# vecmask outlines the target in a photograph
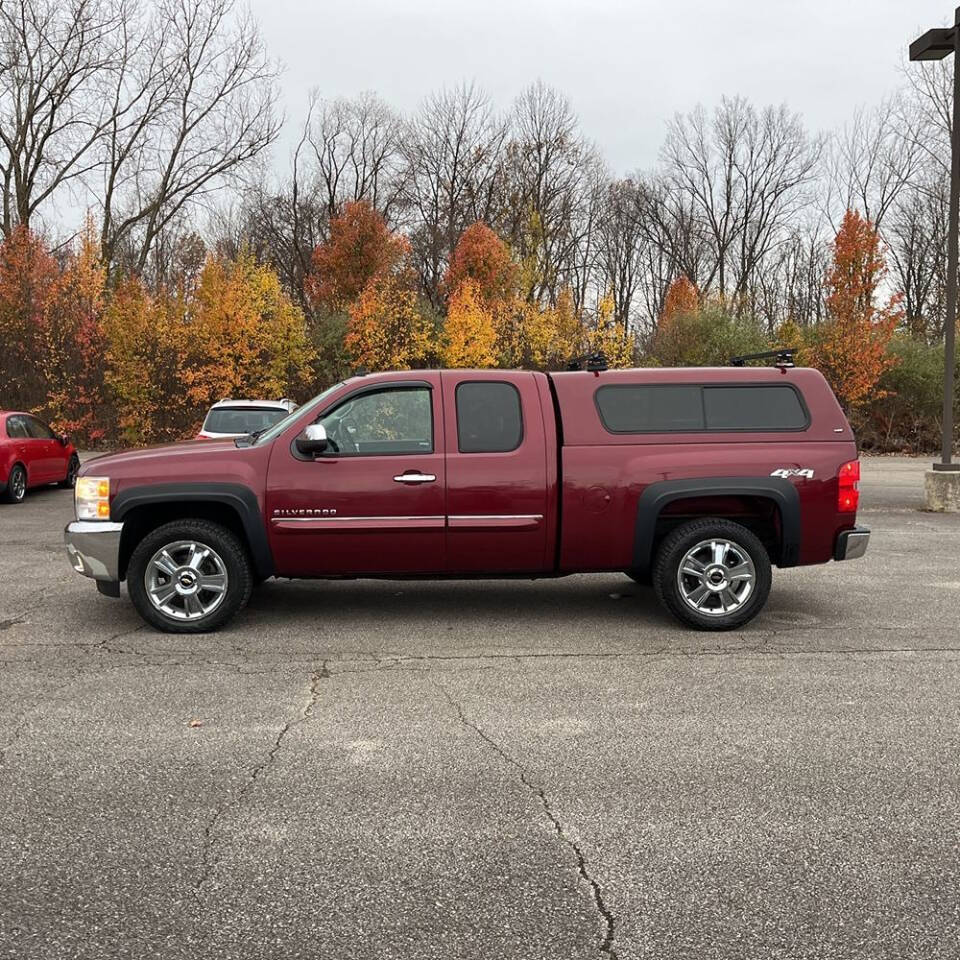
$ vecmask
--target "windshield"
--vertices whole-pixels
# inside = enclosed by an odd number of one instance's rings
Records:
[[[267,407],[217,407],[209,411],[202,429],[207,432],[240,435],[265,430],[287,416],[287,411],[281,408]]]
[[[325,401],[330,394],[342,386],[342,382],[338,382],[274,424],[256,437],[255,442],[259,444],[271,441],[282,433],[293,421],[314,410]]]

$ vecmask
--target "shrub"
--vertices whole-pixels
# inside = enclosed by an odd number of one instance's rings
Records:
[[[944,372],[944,348],[942,344],[930,345],[901,336],[893,340],[890,346],[890,353],[897,363],[884,372],[878,383],[875,397],[863,411],[854,418],[860,444],[865,449],[889,452],[928,453],[939,449],[941,442],[943,384]],[[954,411],[955,422],[960,422],[960,396],[955,396]],[[954,375],[960,384],[960,362]]]
[[[709,302],[695,312],[677,313],[660,325],[654,338],[650,357],[660,366],[726,366],[732,356],[760,352],[771,348],[770,340],[760,323],[751,316],[737,317],[728,312],[721,303]]]

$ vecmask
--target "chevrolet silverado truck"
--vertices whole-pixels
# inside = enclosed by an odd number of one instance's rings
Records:
[[[355,377],[336,384],[262,433],[227,441],[191,441],[103,456],[84,462],[75,490],[76,519],[64,531],[68,556],[76,571],[95,580],[101,593],[118,598],[123,580],[139,615],[160,630],[194,634],[219,628],[244,607],[256,585],[268,578],[539,578],[616,570],[653,587],[663,606],[695,629],[718,630],[743,626],[764,607],[771,585],[771,569],[861,557],[870,531],[857,525],[859,462],[852,430],[822,374],[782,359],[770,367],[592,370],[551,373],[487,370],[404,371]]]

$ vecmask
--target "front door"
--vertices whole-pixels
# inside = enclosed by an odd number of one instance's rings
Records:
[[[34,458],[36,479],[45,482],[60,481],[65,478],[67,471],[65,448],[51,428],[36,417],[26,416],[27,427],[35,450]]]
[[[315,420],[326,428],[328,451],[311,459],[298,452],[293,438],[286,434],[276,440],[268,472],[267,511],[271,545],[279,576],[433,574],[445,571],[445,476],[442,407],[438,374],[428,374],[409,381],[379,381],[338,397]]]

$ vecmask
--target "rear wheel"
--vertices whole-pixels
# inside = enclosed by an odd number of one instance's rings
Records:
[[[8,503],[21,503],[25,497],[27,486],[27,477],[25,469],[21,464],[17,464],[11,469],[3,496],[4,501]]]
[[[660,546],[653,571],[653,584],[660,602],[681,621],[701,630],[726,630],[744,626],[765,606],[771,584],[771,567],[766,548],[749,529],[731,521],[716,519],[690,521],[673,531]]]
[[[59,483],[60,487],[66,489],[72,489],[76,486],[76,481],[80,466],[79,458],[77,454],[73,454],[68,462],[67,474],[64,480]]]
[[[213,631],[222,626],[246,605],[252,589],[253,576],[247,552],[234,533],[220,525],[202,520],[184,520],[168,523],[147,534],[134,550],[127,570],[128,590],[137,610],[146,621],[161,630],[174,633],[200,633]]]

